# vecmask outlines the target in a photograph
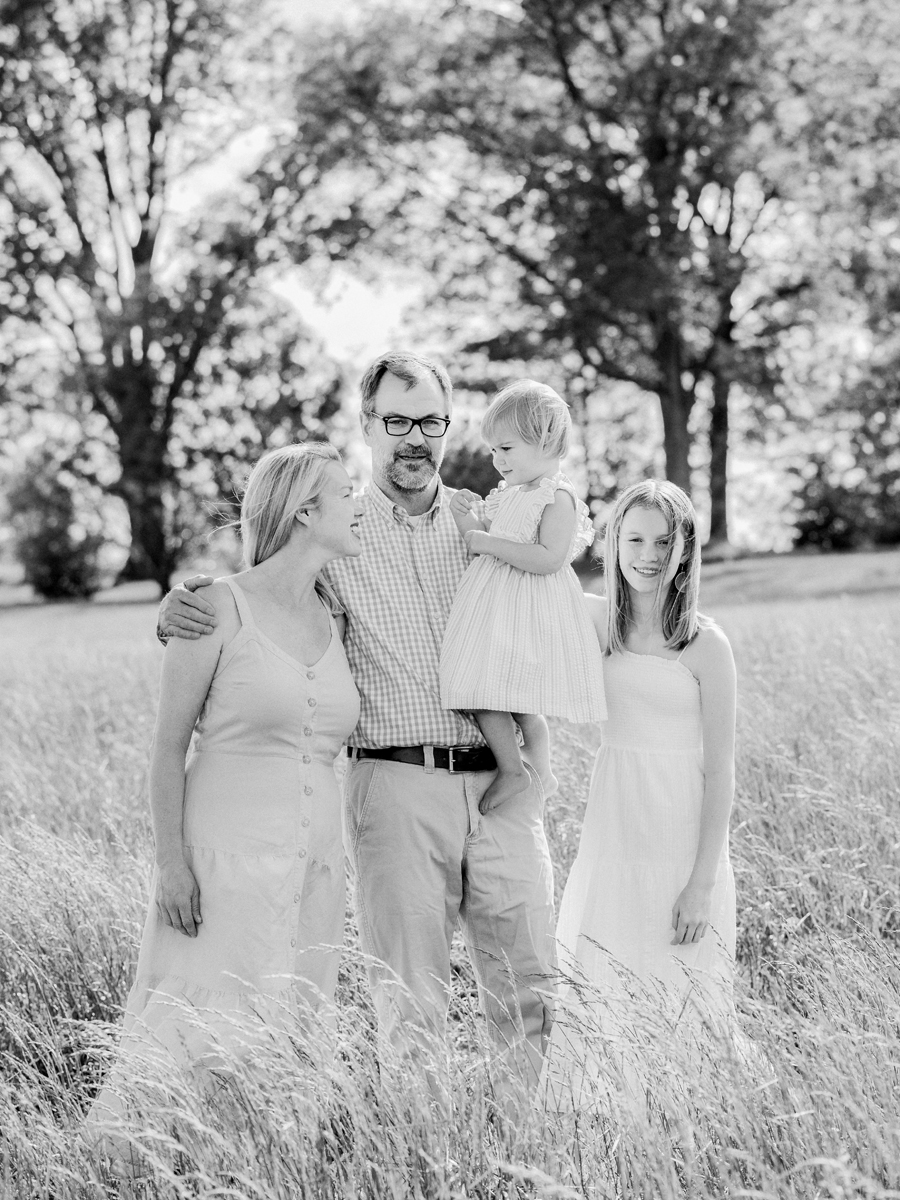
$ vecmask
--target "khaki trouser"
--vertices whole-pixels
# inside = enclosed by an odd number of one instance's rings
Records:
[[[381,1032],[397,1044],[418,1028],[440,1036],[445,1029],[450,989],[450,945],[455,925],[459,920],[495,1040],[516,1064],[516,1070],[528,1087],[536,1084],[552,1016],[547,998],[552,989],[554,916],[552,870],[543,823],[543,793],[535,776],[531,788],[484,816],[478,812],[478,801],[493,777],[493,772],[450,773],[387,760],[362,759],[349,765],[344,782],[345,839],[353,874],[362,949],[371,956],[370,979]]]

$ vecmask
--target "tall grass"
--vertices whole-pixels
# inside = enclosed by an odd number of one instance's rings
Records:
[[[594,1111],[551,1115],[527,1106],[512,1116],[500,1095],[465,956],[457,950],[449,1060],[432,1066],[396,1061],[377,1039],[351,920],[336,1029],[310,1021],[304,1037],[275,1037],[253,1067],[237,1061],[214,1100],[200,1095],[188,1080],[144,1078],[136,1090],[135,1152],[148,1168],[147,1197],[484,1197],[569,1196],[632,1198],[795,1197],[799,1200],[883,1200],[900,1195],[900,992],[898,881],[900,836],[900,604],[891,598],[860,598],[722,609],[717,615],[734,644],[740,676],[738,788],[731,838],[739,901],[737,1002],[748,1053],[710,1036],[699,1065],[651,1007],[637,999],[631,1016],[635,1041],[648,1052],[649,1104],[618,1081],[615,1048],[599,1026],[592,1043],[606,1080]],[[160,654],[148,639],[135,640],[114,610],[64,621],[40,611],[0,622],[0,1195],[19,1198],[101,1197],[117,1187],[79,1138],[80,1122],[112,1053],[117,1016],[128,989],[146,900],[150,846],[144,778]],[[550,804],[546,820],[560,888],[574,856],[596,732],[562,725],[554,733],[561,792]],[[446,1075],[446,1092],[433,1088],[434,1073]]]

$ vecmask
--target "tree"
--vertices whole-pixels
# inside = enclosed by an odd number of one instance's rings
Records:
[[[286,428],[300,437],[335,405],[334,370],[316,373],[305,332],[266,296],[263,271],[275,256],[268,213],[240,178],[198,213],[184,212],[192,183],[203,168],[219,169],[237,131],[253,130],[264,141],[260,110],[265,111],[251,31],[270,18],[233,0],[101,0],[86,6],[74,0],[0,0],[0,230],[0,321],[9,337],[13,328],[39,326],[45,336],[39,352],[58,369],[67,404],[106,438],[118,469],[111,490],[124,501],[131,523],[131,547],[124,578],[154,578],[164,589],[179,555],[195,530],[197,505],[191,497],[192,436],[214,416],[222,433],[240,426],[244,400],[233,390],[226,396],[223,380],[243,385],[261,371],[273,387],[252,409],[261,431]],[[254,340],[252,330],[269,322],[269,330]]]
[[[99,557],[104,538],[84,520],[76,495],[77,483],[71,472],[71,462],[63,447],[46,443],[31,455],[11,480],[6,490],[6,506],[12,524],[15,553],[24,569],[25,579],[39,595],[51,600],[88,598],[99,589],[101,582]]]
[[[701,392],[709,396],[713,539],[727,538],[726,497],[729,395],[734,381],[745,377],[771,384],[769,352],[780,328],[776,305],[805,287],[803,274],[769,264],[763,291],[746,288],[758,251],[755,242],[778,195],[778,180],[764,175],[759,148],[774,120],[774,90],[769,65],[780,5],[770,0],[527,0],[509,5],[450,3],[421,15],[381,10],[366,24],[329,32],[312,46],[298,89],[298,141],[305,145],[326,127],[329,143],[343,139],[343,161],[364,170],[372,236],[367,245],[420,262],[434,277],[436,294],[460,311],[480,310],[481,335],[468,342],[499,362],[555,358],[577,386],[569,389],[583,422],[586,402],[605,381],[626,381],[660,398],[667,476],[690,489],[691,415]]]

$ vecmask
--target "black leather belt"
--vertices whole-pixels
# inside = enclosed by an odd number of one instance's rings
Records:
[[[401,762],[422,767],[428,765],[455,773],[495,770],[497,765],[492,751],[487,746],[462,746],[456,747],[424,746],[361,748],[347,746],[347,755],[352,759],[382,759]]]

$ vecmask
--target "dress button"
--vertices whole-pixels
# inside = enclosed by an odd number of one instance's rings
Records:
[[[296,947],[296,939],[292,938],[291,941],[291,947]]]
[[[302,761],[307,764],[311,761],[311,759],[310,755],[306,754],[305,753],[302,757]]]
[[[306,785],[303,790],[305,795],[311,795],[313,791],[312,786]],[[304,822],[307,823],[309,822]]]
[[[293,898],[295,903],[299,903],[301,896],[300,898],[300,893],[295,893]]]
[[[312,735],[312,730],[309,726],[303,728],[303,734],[308,737]]]
[[[310,825],[310,821],[309,818],[303,818],[301,822],[302,827],[306,828]]]
[[[314,698],[310,697],[308,700],[308,705],[311,707],[315,707],[317,702]]]
[[[298,853],[298,857],[302,858],[306,857],[307,853],[305,849],[301,849]]]
[[[311,680],[315,679],[315,673],[312,671],[307,671],[307,678]]]

